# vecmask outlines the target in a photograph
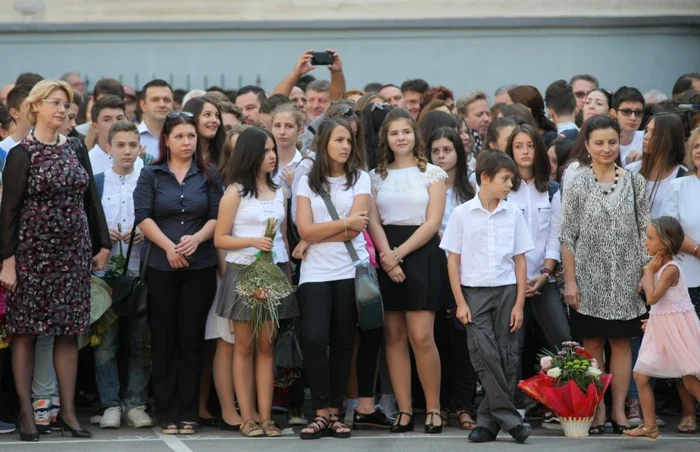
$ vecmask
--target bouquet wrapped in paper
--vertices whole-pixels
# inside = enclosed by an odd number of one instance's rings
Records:
[[[596,407],[602,399],[612,379],[612,375],[602,373],[594,357],[576,342],[564,342],[561,349],[556,353],[546,350],[540,357],[540,370],[539,374],[519,383],[519,388],[536,400],[549,408],[561,418],[591,418],[595,413]]]
[[[273,251],[264,252],[262,251],[257,254],[255,261],[246,267],[236,287],[236,291],[241,300],[251,311],[250,320],[254,328],[256,338],[266,321],[272,320],[277,328],[279,325],[278,308],[283,300],[294,292],[295,288],[289,281],[284,272],[273,262]],[[268,218],[264,237],[274,239],[277,229],[278,221],[273,218]]]

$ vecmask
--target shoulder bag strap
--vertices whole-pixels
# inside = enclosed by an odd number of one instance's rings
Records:
[[[326,193],[321,196],[332,218],[336,221],[340,219],[338,214],[330,198]],[[350,240],[347,240],[342,243],[344,243],[350,256],[354,263],[359,263],[360,261],[359,257],[355,249]]]
[[[145,281],[145,275],[146,271],[150,258],[151,251],[153,244],[153,242],[149,240],[149,242],[146,253],[145,258],[142,262],[140,270],[140,278]],[[158,182],[158,173],[154,170],[154,203],[157,196]],[[136,228],[136,224],[134,224],[134,228]],[[132,240],[133,238],[133,232],[132,234]]]

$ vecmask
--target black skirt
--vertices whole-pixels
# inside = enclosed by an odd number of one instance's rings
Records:
[[[404,258],[401,267],[406,277],[402,283],[397,283],[391,280],[386,272],[381,269],[378,270],[379,283],[385,311],[410,311],[419,310],[438,311],[448,309],[454,304],[451,294],[447,272],[447,260],[445,252],[439,248],[440,239],[437,234],[423,246]],[[384,230],[389,244],[392,249],[401,245],[417,230],[419,226],[407,226],[385,225]]]
[[[629,320],[611,320],[603,319],[578,313],[575,309],[570,309],[570,326],[572,338],[623,338],[628,337],[630,338],[642,336],[641,321],[643,319],[648,318],[648,314]]]

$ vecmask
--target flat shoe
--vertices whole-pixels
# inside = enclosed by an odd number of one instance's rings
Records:
[[[631,430],[627,430],[623,431],[624,435],[629,437],[642,438],[657,439],[659,435],[659,431],[658,426],[652,430],[644,426],[640,426]]]

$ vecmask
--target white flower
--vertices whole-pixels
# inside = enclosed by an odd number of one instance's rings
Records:
[[[552,368],[546,373],[548,377],[555,378],[555,379],[560,377],[562,373],[561,369],[557,367],[553,367],[555,368]]]
[[[590,366],[585,374],[592,377],[599,377],[602,373],[603,372],[599,369],[592,366]]]

